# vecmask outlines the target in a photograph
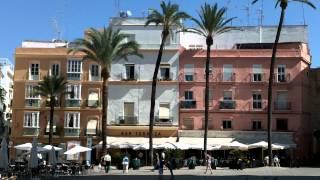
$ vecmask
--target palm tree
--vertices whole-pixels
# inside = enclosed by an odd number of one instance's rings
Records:
[[[85,54],[82,60],[92,60],[98,63],[101,67],[101,76],[103,80],[102,95],[102,132],[101,136],[102,140],[102,149],[105,153],[107,144],[106,137],[107,108],[108,106],[108,80],[110,76],[111,68],[111,63],[118,60],[123,59],[127,60],[129,56],[134,55],[142,58],[143,56],[138,52],[139,46],[136,41],[125,41],[129,36],[120,32],[120,30],[114,30],[110,27],[99,30],[92,28],[89,29],[85,38],[76,39],[75,42],[76,46],[69,51],[74,53],[81,52]]]
[[[276,8],[280,3],[281,13],[279,23],[277,30],[276,36],[272,51],[272,55],[271,59],[269,75],[268,94],[268,107],[267,111],[268,135],[268,146],[269,162],[269,166],[273,166],[273,162],[272,157],[273,159],[272,152],[272,142],[271,138],[272,134],[272,89],[274,74],[274,69],[276,58],[277,48],[279,41],[282,28],[285,17],[285,13],[289,2],[289,0],[275,0],[276,4]],[[308,0],[291,0],[291,2],[299,2],[307,5],[315,9],[317,8]],[[257,3],[260,0],[253,0],[252,3],[253,4]]]
[[[149,134],[149,138],[150,160],[150,165],[152,165],[153,159],[153,134],[154,116],[155,98],[156,92],[157,78],[160,65],[162,59],[162,55],[164,50],[165,43],[170,34],[173,35],[173,28],[182,28],[183,26],[181,19],[182,20],[190,17],[189,16],[189,15],[184,12],[179,11],[179,6],[176,4],[171,4],[171,2],[165,3],[163,0],[160,5],[162,13],[154,9],[151,9],[151,13],[148,15],[147,20],[145,26],[147,26],[151,24],[152,23],[156,25],[157,27],[160,23],[162,26],[161,42],[160,47],[158,53],[157,59],[153,76],[152,84],[151,97],[150,115]]]
[[[190,19],[199,27],[195,28],[190,28],[183,30],[183,31],[197,34],[206,38],[207,52],[206,60],[205,75],[206,80],[205,91],[205,116],[204,149],[204,154],[208,153],[207,152],[207,143],[208,125],[208,121],[209,99],[209,68],[211,52],[211,46],[213,45],[213,41],[214,37],[235,29],[235,28],[228,26],[228,23],[232,21],[235,18],[225,18],[227,10],[226,8],[219,8],[216,2],[213,6],[206,3],[201,7],[201,11],[198,13],[199,19],[193,18]]]
[[[35,88],[35,93],[45,98],[45,99],[49,99],[50,110],[49,129],[49,144],[51,144],[52,146],[53,126],[54,108],[56,104],[58,99],[64,94],[66,93],[65,91],[65,87],[67,83],[64,77],[50,76],[45,76],[42,82],[41,80]]]

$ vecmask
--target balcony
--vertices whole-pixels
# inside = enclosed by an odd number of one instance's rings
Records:
[[[23,135],[28,136],[38,136],[39,134],[39,128],[25,127],[24,127],[23,131]]]
[[[138,123],[138,121],[137,116],[120,116],[119,115],[117,124],[120,125],[137,125]]]
[[[161,125],[165,126],[168,125],[172,125],[173,117],[165,117],[155,116],[155,125]]]
[[[260,100],[262,101],[251,101],[250,104],[250,111],[263,111],[265,110],[267,106],[267,102],[265,101],[264,101]]]
[[[82,80],[81,79],[81,73],[67,73],[67,80],[78,81]]]
[[[31,80],[36,81],[40,80],[40,73],[39,71],[38,75],[31,75],[29,71],[27,73],[27,80]]]
[[[25,106],[28,107],[40,107],[40,99],[26,99],[25,102]]]
[[[235,82],[236,80],[236,73],[225,73],[223,74],[224,73],[220,74],[220,81],[223,82]]]
[[[290,82],[291,78],[291,77],[290,73],[289,73],[282,75],[276,74],[272,77],[274,77],[274,82],[279,83],[286,83]]]
[[[100,106],[100,102],[97,100],[86,100],[86,103],[87,107],[99,107]]]
[[[255,83],[262,83],[267,81],[266,77],[267,79],[267,77],[265,73],[250,73],[250,82]]]
[[[292,106],[291,108],[291,102],[274,102],[274,110],[278,110],[282,111],[285,110],[283,111],[290,110],[291,110]]]
[[[64,131],[64,136],[74,137],[78,137],[80,134],[80,129],[76,128],[66,128],[65,126]]]
[[[185,109],[192,109],[196,108],[196,101],[194,100],[187,100],[183,101],[180,101],[180,108]]]
[[[69,100],[65,100],[65,107],[80,107],[81,105],[81,100],[67,99]]]
[[[56,107],[60,107],[60,101],[56,100],[55,103],[54,107],[55,106]],[[45,103],[46,108],[47,107],[50,107],[50,101],[47,100]]]
[[[236,102],[231,100],[225,101],[227,100],[223,101],[220,101],[219,104],[219,109],[235,109],[236,107]]]
[[[132,74],[122,73],[119,75],[121,76],[121,80],[124,81],[137,81],[138,77],[138,74],[136,73]]]

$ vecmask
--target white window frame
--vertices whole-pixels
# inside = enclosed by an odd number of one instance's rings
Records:
[[[90,64],[89,69],[89,80],[92,81],[97,81],[101,80],[101,67],[97,64]],[[98,76],[93,76],[92,73],[92,68],[95,66],[97,66],[97,73],[96,71],[97,75]]]
[[[262,72],[262,65],[260,64],[253,64],[252,67],[252,82],[261,82],[262,80],[263,73]],[[260,75],[260,80],[255,79],[255,75]]]
[[[193,101],[194,99],[194,94],[192,90],[185,90],[184,92],[185,100],[188,101]],[[192,95],[192,99],[189,98],[190,95],[191,93]],[[186,93],[188,93],[188,94],[186,97]],[[189,94],[189,93],[190,93],[190,94]]]
[[[125,64],[124,66],[125,70],[124,75],[124,79],[135,79],[136,77],[136,65],[131,63],[129,64]],[[134,78],[130,77],[131,70],[131,67],[133,67],[133,77]],[[127,68],[129,68],[129,72],[128,69]]]
[[[23,127],[26,128],[39,128],[39,122],[40,112],[38,111],[25,111],[24,114],[24,118]],[[30,126],[26,119],[28,115],[32,117],[28,117],[31,119],[27,120],[30,121]]]
[[[252,95],[252,108],[255,109],[262,109],[262,100],[262,96],[261,92],[255,91],[257,92],[253,92]],[[255,102],[256,103],[260,103],[260,106],[261,108],[258,108],[254,107]],[[256,99],[253,97],[259,97],[260,96],[261,98],[260,99]]]
[[[80,84],[67,84],[66,86],[66,90],[67,92],[71,92],[72,91],[72,87],[77,87],[78,92],[76,93],[75,94],[73,98],[71,98],[71,94],[68,94],[65,96],[67,100],[80,100],[82,99],[81,92],[82,85]]]
[[[171,76],[171,68],[170,64],[160,64],[159,71],[159,76],[158,74],[159,78],[159,79],[163,80],[166,79],[170,79],[171,78],[170,74]],[[168,77],[164,76],[166,75],[162,76],[162,69],[168,69],[169,73]]]
[[[25,97],[26,101],[28,99],[39,100],[41,99],[40,95],[32,96],[33,93],[35,93],[35,87],[38,85],[34,84],[26,84],[25,87]]]
[[[39,80],[40,78],[40,63],[38,62],[33,62],[29,64],[29,80]],[[31,66],[35,65],[38,65],[38,69],[37,73],[38,72],[36,75],[34,71],[34,75],[33,72],[34,70],[35,72],[35,66],[34,68]]]
[[[61,69],[60,64],[61,63],[52,63],[50,67],[50,76],[51,76],[55,75],[53,73],[53,66],[58,66],[58,74],[55,76],[60,76]]]
[[[191,82],[195,80],[194,77],[194,64],[185,64],[184,67],[184,81],[189,82]],[[188,80],[187,76],[191,76],[192,77],[191,80]]]
[[[81,80],[82,68],[82,60],[76,59],[68,59],[67,64],[67,75],[70,74],[78,74],[80,77]]]
[[[224,90],[223,93],[223,101],[233,101],[234,97],[233,99],[233,91],[231,90]],[[226,94],[224,93],[229,93],[230,91],[231,95],[231,99],[225,97],[228,97],[224,95]]]
[[[66,112],[65,115],[64,124],[64,128],[67,129],[80,129],[80,112]],[[73,119],[74,123],[73,121],[73,127],[69,127],[70,119],[71,115],[74,115],[75,119]]]
[[[277,74],[277,82],[286,82],[286,65],[282,64],[278,64],[280,65],[277,65],[277,72],[276,70]],[[279,79],[281,79],[278,77],[283,76],[284,81],[280,81]],[[279,69],[281,68],[283,68],[284,72],[280,71],[279,73]]]
[[[231,64],[223,64],[223,81],[232,81],[233,79],[233,71],[234,73],[233,65]],[[230,79],[229,77],[230,74]]]

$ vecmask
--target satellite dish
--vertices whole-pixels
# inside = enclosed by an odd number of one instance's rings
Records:
[[[127,13],[127,16],[132,16],[132,12],[128,10],[126,13]]]

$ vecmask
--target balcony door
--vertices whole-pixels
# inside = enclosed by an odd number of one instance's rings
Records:
[[[127,124],[133,124],[134,122],[134,103],[132,102],[125,102],[124,105],[124,123]]]
[[[231,64],[224,64],[223,67],[223,81],[232,81],[233,77],[233,65]]]
[[[161,122],[166,122],[170,121],[170,104],[168,103],[160,103],[159,108],[159,116],[158,121]]]
[[[277,93],[277,109],[282,110],[286,110],[288,105],[288,100],[287,102],[288,96],[287,92],[283,91],[285,92],[280,92],[282,91],[278,92]]]

